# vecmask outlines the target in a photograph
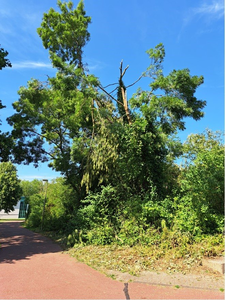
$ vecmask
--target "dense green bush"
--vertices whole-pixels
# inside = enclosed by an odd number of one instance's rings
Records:
[[[181,230],[191,232],[194,234],[209,233],[220,233],[223,231],[224,215],[224,147],[222,143],[222,134],[218,132],[213,132],[209,130],[202,134],[194,134],[189,136],[187,141],[184,145],[185,157],[185,161],[180,178],[180,193],[175,216],[175,226]]]
[[[190,135],[184,146],[184,153],[185,163],[179,168],[170,164],[168,170],[172,170],[176,176],[166,182],[167,186],[171,182],[172,187],[166,186],[164,199],[159,196],[157,190],[150,180],[149,187],[139,191],[135,188],[135,193],[124,186],[126,193],[122,194],[121,181],[116,188],[109,185],[101,187],[101,191],[89,194],[82,203],[82,207],[78,211],[77,217],[80,221],[80,225],[79,230],[84,229],[83,241],[90,244],[98,244],[96,245],[115,243],[132,246],[139,243],[146,244],[155,243],[154,234],[158,237],[157,243],[161,239],[165,240],[165,244],[177,245],[189,243],[195,236],[200,236],[203,234],[212,234],[221,233],[223,229],[224,214],[223,213],[223,146],[221,142],[221,134],[212,132],[208,130],[204,134]]]
[[[28,226],[30,227],[34,227],[34,228],[42,226],[41,225],[42,215],[44,202],[44,198],[43,195],[38,194],[34,194],[29,197],[29,215],[27,220],[26,221]]]

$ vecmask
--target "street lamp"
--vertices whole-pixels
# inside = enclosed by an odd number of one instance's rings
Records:
[[[47,194],[48,180],[46,179],[41,180],[43,181],[43,184],[46,183],[46,187],[45,194],[44,202],[42,214],[41,229],[42,230],[43,230],[43,226],[44,216],[45,209],[46,199]]]

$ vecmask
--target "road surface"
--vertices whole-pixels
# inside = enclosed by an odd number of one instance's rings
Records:
[[[20,226],[20,222],[1,222],[0,227],[0,299],[224,299],[224,294],[218,290],[209,290],[186,288],[178,288],[160,285],[154,285],[131,282],[121,282],[111,279],[62,252],[61,247],[49,239],[38,234],[32,232]]]

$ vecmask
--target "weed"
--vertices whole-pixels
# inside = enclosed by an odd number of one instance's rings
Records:
[[[108,276],[114,280],[116,280],[116,275],[115,274],[112,274]]]

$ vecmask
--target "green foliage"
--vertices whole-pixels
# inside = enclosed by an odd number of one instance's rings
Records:
[[[97,134],[90,140],[89,138],[88,147],[87,146],[87,137],[80,139],[78,144],[78,140],[74,140],[72,151],[72,157],[74,161],[77,157],[78,148],[86,152],[86,163],[83,176],[81,183],[83,185],[85,185],[87,190],[90,188],[94,189],[98,183],[99,185],[104,183],[106,185],[112,183],[112,178],[116,168],[117,168],[118,153],[117,151],[118,145],[117,128],[120,125],[116,123],[111,125],[104,121],[100,115],[100,121],[95,125],[100,127]],[[80,142],[86,143],[85,145],[81,145]],[[107,111],[102,112],[107,114]]]
[[[208,130],[202,134],[189,135],[187,142],[184,145],[184,156],[186,160],[180,177],[181,191],[181,197],[179,201],[178,208],[175,219],[176,219],[176,225],[181,229],[197,233],[202,233],[222,232],[223,228],[224,212],[224,147],[221,138],[221,133]]]
[[[87,30],[88,25],[91,21],[91,18],[85,15],[84,5],[83,0],[79,2],[76,9],[73,9],[73,4],[71,1],[67,3],[63,3],[62,1],[58,0],[57,2],[60,12],[56,12],[52,7],[49,12],[44,14],[43,21],[40,28],[36,29],[43,42],[44,47],[49,50],[51,59],[52,57],[53,66],[59,67],[57,57],[61,58],[63,62],[68,62],[71,64],[75,64],[82,68],[82,55],[83,51],[82,49],[90,38],[90,35]]]
[[[102,187],[102,190],[98,193],[93,194],[89,194],[82,202],[84,207],[80,208],[78,212],[78,217],[80,220],[80,224],[83,224],[84,234],[86,237],[86,243],[103,244],[107,244],[112,242],[116,235],[118,231],[120,210],[121,206],[118,195],[116,189],[111,186]]]
[[[14,163],[15,161],[12,156],[12,152],[14,148],[14,142],[12,137],[10,133],[8,132],[1,132],[1,129],[0,132],[0,162],[5,162],[10,161],[10,158]],[[0,120],[0,124],[1,126],[1,122]],[[0,104],[1,106],[1,102]]]
[[[52,230],[66,230],[68,220],[74,215],[74,211],[76,208],[77,203],[76,194],[70,186],[66,185],[64,178],[58,178],[53,181],[48,185],[47,196],[48,201],[47,202],[45,212],[45,225],[47,229]]]
[[[59,0],[58,4],[61,12],[57,12],[52,9],[44,17],[42,25],[38,30],[45,47],[50,50],[50,55],[53,65],[59,69],[56,76],[48,79],[47,85],[31,79],[27,87],[22,87],[19,92],[20,97],[19,101],[14,103],[17,113],[8,119],[10,125],[14,126],[13,136],[30,150],[23,159],[29,161],[33,159],[34,163],[50,158],[50,166],[64,175],[77,194],[78,202],[86,196],[86,192],[90,189],[94,192],[99,190],[99,184],[118,186],[118,191],[127,193],[131,196],[151,192],[151,182],[156,189],[160,199],[164,197],[166,182],[167,159],[171,150],[170,160],[179,154],[179,146],[170,135],[176,133],[178,129],[185,129],[183,117],[192,117],[197,120],[202,116],[201,110],[205,104],[194,96],[196,89],[203,81],[203,77],[191,76],[188,69],[175,71],[165,77],[162,71],[162,65],[165,54],[164,46],[160,44],[148,51],[152,63],[144,75],[150,78],[150,91],[140,91],[129,100],[123,99],[122,90],[126,92],[126,87],[122,77],[126,72],[121,70],[117,98],[117,107],[109,98],[110,94],[103,95],[99,93],[98,86],[103,90],[97,78],[93,75],[86,76],[81,59],[82,49],[89,38],[87,28],[90,18],[85,15],[84,7],[82,1],[78,4],[77,9],[73,10],[72,3],[62,4]],[[44,146],[45,142],[51,146],[51,151],[47,152]],[[128,111],[132,118],[128,120],[127,115]],[[155,93],[161,90],[161,96]],[[73,37],[75,31],[77,39]]]
[[[117,187],[103,186],[100,192],[91,193],[82,203],[83,207],[79,211],[80,225],[79,229],[85,228],[85,237],[83,241],[97,245],[111,243],[126,245],[165,243],[164,247],[178,247],[182,245],[180,252],[181,257],[187,252],[187,245],[192,243],[194,236],[200,236],[204,233],[210,234],[222,232],[223,228],[223,167],[223,148],[219,134],[206,131],[208,133],[190,136],[188,140],[184,145],[184,155],[189,158],[182,170],[175,165],[167,163],[164,167],[168,173],[165,178],[163,195],[159,195],[157,187],[149,178],[147,187],[143,186],[138,190],[137,186],[141,175],[138,170],[141,166],[138,160],[140,158],[139,145],[134,149],[138,156],[132,162],[132,170],[126,170],[125,166],[118,174],[121,181],[115,181]],[[128,189],[132,176],[135,178],[133,189]],[[153,239],[153,233],[156,229],[158,240]],[[129,162],[129,158],[134,156],[130,152],[125,161]],[[120,164],[123,157],[125,150],[120,154]],[[123,146],[130,151],[132,147],[126,147],[126,139]],[[130,139],[132,135],[124,135]],[[124,177],[122,172],[127,172]],[[173,178],[169,178],[173,173]],[[133,140],[138,141],[137,137]],[[211,171],[207,170],[210,166]]]
[[[44,188],[42,181],[34,180],[31,182],[26,181],[22,181],[21,186],[22,184],[23,193],[29,206],[29,214],[27,219],[27,223],[29,227],[40,227],[42,219],[45,195],[45,193],[47,197],[45,207],[43,227],[47,230],[66,230],[68,224],[67,223],[73,212],[75,205],[72,200],[76,203],[75,195],[73,189],[68,186],[63,178],[57,178],[57,179],[48,184],[47,191]]]
[[[139,221],[134,218],[130,218],[126,219],[122,222],[120,231],[118,235],[118,238],[117,243],[119,244],[132,246],[138,243],[143,243],[144,245],[144,240],[146,240],[146,233],[142,225]],[[145,236],[143,240],[143,238],[144,234]]]
[[[88,106],[92,98],[88,97],[88,91],[84,94],[76,89],[75,83],[70,81],[69,83],[73,84],[70,88],[71,93],[63,86],[68,83],[67,77],[58,74],[56,78],[50,80],[51,87],[47,88],[36,80],[29,81],[27,89],[23,87],[19,92],[21,100],[13,104],[18,113],[9,118],[9,123],[14,126],[13,135],[18,138],[18,144],[22,138],[24,143],[33,155],[33,161],[45,161],[48,155],[54,161],[49,165],[56,170],[61,172],[67,178],[69,183],[78,191],[79,187],[75,184],[80,181],[80,176],[82,176],[81,165],[71,162],[70,155],[72,141],[79,133],[79,128],[82,126],[89,127],[88,117],[91,113]],[[48,153],[43,147],[45,141],[50,145],[51,149]],[[29,160],[30,155],[26,155],[24,159]],[[81,106],[84,110],[79,110]]]
[[[41,226],[42,213],[43,209],[44,201],[44,196],[40,194],[33,194],[33,195],[29,197],[29,215],[27,220],[26,221],[27,226],[33,228],[31,227],[36,228]]]
[[[0,162],[7,162],[11,158],[11,154],[13,146],[13,141],[12,137],[9,133],[9,132],[2,133],[0,129]],[[6,51],[2,48],[0,48],[0,70],[1,70],[6,67],[12,67],[11,63],[10,62],[6,57],[8,56],[8,52]],[[2,109],[6,107],[7,106],[2,105],[2,101],[0,99],[0,109]],[[1,124],[1,119],[0,121],[0,126]]]
[[[101,223],[104,218],[106,218],[107,219],[109,223],[115,224],[116,222],[116,216],[118,213],[118,206],[120,205],[120,201],[119,201],[116,189],[109,185],[110,186],[102,187],[102,188],[101,192],[93,194],[90,194],[81,202],[89,205],[86,207],[82,208],[81,211],[85,212],[88,206],[88,217],[88,218],[96,223]]]
[[[84,73],[82,66],[82,49],[90,37],[87,28],[90,21],[90,17],[85,16],[84,6],[82,0],[74,10],[72,2],[64,3],[58,1],[60,12],[50,9],[49,13],[45,14],[41,26],[38,31],[43,41],[44,46],[50,50],[50,57],[54,66],[59,70],[54,78],[48,78],[47,84],[42,83],[35,79],[29,81],[27,87],[22,87],[19,91],[20,100],[14,103],[14,109],[18,112],[8,119],[9,124],[13,126],[13,136],[16,141],[16,146],[15,159],[17,163],[23,162],[28,163],[33,162],[36,167],[38,162],[43,162],[51,159],[50,166],[64,175],[69,183],[81,198],[83,197],[82,190],[79,185],[82,177],[82,167],[81,163],[83,156],[79,162],[73,163],[70,158],[71,147],[73,139],[76,139],[79,135],[81,128],[91,132],[92,99],[96,98],[96,91],[92,88],[97,85],[97,80],[93,75],[88,78]],[[50,152],[46,151],[45,142],[50,146]]]
[[[114,240],[115,233],[112,227],[106,222],[107,223],[100,225],[102,226],[96,226],[92,229],[88,231],[86,235],[87,237],[87,242],[88,244],[101,245],[106,245],[111,244]]]
[[[20,199],[22,195],[22,191],[20,186],[20,182],[17,176],[17,171],[15,166],[10,162],[3,162],[1,163],[0,164],[0,210],[4,210],[7,213],[13,210],[13,206],[17,204]]]
[[[42,185],[42,181],[35,179],[32,181],[30,181],[22,180],[20,183],[22,189],[23,195],[26,199],[27,203],[29,203],[29,201],[30,197],[36,194],[39,194],[42,190],[43,189]]]

